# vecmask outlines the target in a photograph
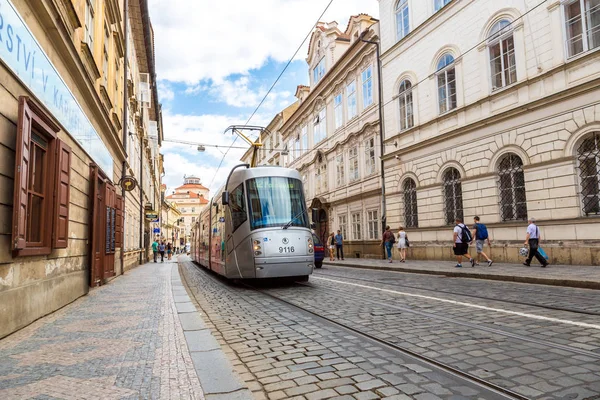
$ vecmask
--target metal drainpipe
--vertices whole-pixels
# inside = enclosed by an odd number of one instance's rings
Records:
[[[124,17],[124,56],[123,79],[123,104],[122,127],[122,138],[125,155],[125,159],[122,166],[122,179],[126,174],[127,158],[128,119],[128,89],[127,85],[128,63],[128,31],[127,27],[128,13],[128,0],[123,0]],[[126,192],[124,188],[122,188],[122,198],[123,228],[121,250],[121,275],[124,275],[124,243],[125,245],[124,229],[126,210]]]
[[[145,257],[144,234],[144,227],[145,223],[144,212],[145,206],[144,201],[144,189],[143,191],[144,179],[143,167],[144,159],[144,154],[143,137],[140,137],[140,167],[139,171],[140,175],[140,185],[139,189],[140,195],[140,233],[139,246],[141,250],[140,257],[140,264],[144,264]],[[142,117],[143,115],[143,107],[142,109]]]
[[[381,198],[382,215],[381,219],[382,223],[382,231],[385,230],[387,217],[386,212],[386,201],[384,161],[383,159],[384,153],[384,121],[383,98],[383,91],[382,70],[380,56],[380,45],[378,41],[365,40],[364,37],[369,30],[362,32],[359,38],[363,42],[377,46],[376,47],[376,54],[378,73],[378,91],[379,125],[380,133],[379,137],[380,141],[380,162],[381,184]]]

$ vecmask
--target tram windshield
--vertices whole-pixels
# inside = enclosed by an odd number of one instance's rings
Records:
[[[250,179],[246,181],[248,196],[251,230],[269,227],[280,227],[287,224],[298,227],[309,227],[301,180],[282,177],[262,177]]]

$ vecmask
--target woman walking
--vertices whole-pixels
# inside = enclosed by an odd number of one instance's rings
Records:
[[[167,252],[168,260],[171,260],[173,249],[171,242],[168,242],[167,247]]]
[[[330,260],[330,261],[334,261],[335,260],[334,256],[335,244],[335,237],[334,232],[331,232],[327,239],[327,244],[329,252]]]
[[[397,247],[400,253],[400,262],[405,262],[406,258],[407,236],[406,232],[405,232],[403,227],[400,227],[398,234],[398,242]]]

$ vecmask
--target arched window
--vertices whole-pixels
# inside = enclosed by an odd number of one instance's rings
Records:
[[[396,7],[395,13],[396,17],[397,39],[399,41],[409,33],[409,17],[408,0],[398,0]]]
[[[445,207],[445,212],[446,224],[453,224],[457,218],[463,220],[463,212],[462,189],[460,172],[455,168],[448,168],[443,175],[443,184]]]
[[[456,108],[457,104],[456,87],[456,74],[454,64],[454,57],[447,53],[443,55],[438,63],[436,75],[437,75],[438,98],[439,110],[440,114],[442,114]]]
[[[418,212],[417,201],[416,184],[413,179],[407,178],[403,185],[404,202],[405,220],[405,227],[418,227]]]
[[[523,168],[523,163],[520,157],[513,153],[507,153],[500,159],[498,167],[499,180],[500,202],[500,211],[502,221],[519,220],[527,220],[527,211],[525,182]]]
[[[600,215],[600,132],[596,131],[587,136],[578,148],[577,153],[580,180],[581,182],[581,189],[583,212],[587,215]]]
[[[490,66],[492,86],[492,90],[496,90],[512,84],[517,81],[515,52],[514,45],[513,34],[510,21],[506,20],[501,20],[492,26],[488,40],[488,44],[490,59]]]
[[[410,81],[405,80],[400,84],[399,93],[399,99],[400,121],[400,129],[404,130],[412,127],[414,123],[413,110],[413,105],[412,86]]]

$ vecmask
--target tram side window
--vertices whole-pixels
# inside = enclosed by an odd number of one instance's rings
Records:
[[[230,208],[232,217],[233,227],[234,231],[238,229],[247,219],[247,213],[245,205],[244,190],[243,184],[241,184],[231,192],[230,199]]]

